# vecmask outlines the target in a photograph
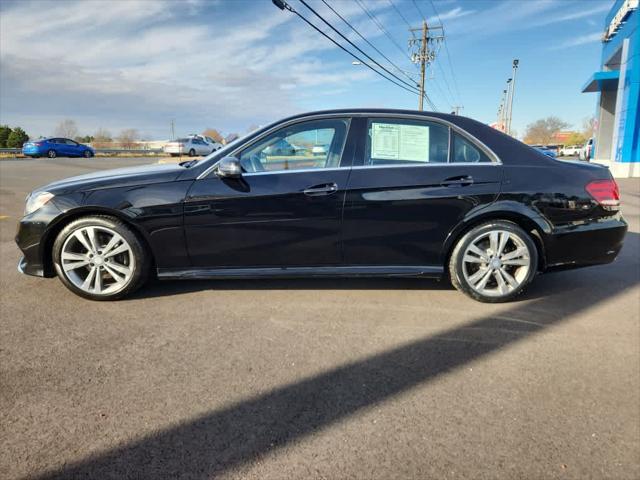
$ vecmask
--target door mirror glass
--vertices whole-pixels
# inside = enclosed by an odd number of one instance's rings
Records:
[[[216,172],[217,175],[222,178],[239,178],[242,174],[242,168],[240,162],[237,158],[233,157],[223,157],[218,164]]]

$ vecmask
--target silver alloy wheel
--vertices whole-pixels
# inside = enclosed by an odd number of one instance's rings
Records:
[[[117,293],[127,286],[133,275],[135,268],[135,259],[131,247],[121,235],[109,228],[97,225],[78,228],[64,242],[60,256],[62,270],[69,281],[78,288],[93,295],[104,295]]]
[[[498,297],[507,295],[519,288],[528,276],[531,265],[531,261],[529,249],[522,239],[514,233],[504,230],[495,230],[478,235],[467,247],[462,260],[462,268],[464,276],[469,286],[479,294],[492,297]]]

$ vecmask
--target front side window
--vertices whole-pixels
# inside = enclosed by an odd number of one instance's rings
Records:
[[[490,158],[480,149],[461,135],[454,132],[453,135],[453,149],[451,157],[451,162],[458,163],[484,163],[491,162]]]
[[[326,119],[306,122],[295,124],[277,131],[269,135],[244,151],[238,157],[244,170],[249,173],[266,171],[297,170],[339,167],[348,128],[348,121],[344,119]]]
[[[384,119],[369,119],[365,165],[373,166],[380,165],[421,165],[433,163],[444,163],[448,162],[449,144],[449,130],[447,126],[436,123],[417,120],[408,120]]]

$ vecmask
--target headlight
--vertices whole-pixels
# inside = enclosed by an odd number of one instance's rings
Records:
[[[38,210],[54,197],[54,194],[47,192],[33,192],[27,197],[26,202],[25,211],[24,216],[28,215]]]

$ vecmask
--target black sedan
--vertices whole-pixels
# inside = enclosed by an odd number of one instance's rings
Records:
[[[449,278],[455,287],[479,301],[498,302],[513,299],[542,271],[610,263],[621,249],[627,226],[620,213],[618,188],[606,167],[555,160],[486,125],[465,117],[401,110],[359,109],[316,112],[291,117],[260,129],[218,151],[204,160],[100,172],[55,182],[31,192],[16,240],[24,255],[18,266],[23,273],[47,277],[56,275],[71,291],[95,301],[120,298],[139,288],[152,273],[163,279],[214,279],[317,276],[403,276]],[[286,153],[272,147],[285,142],[298,147]]]

